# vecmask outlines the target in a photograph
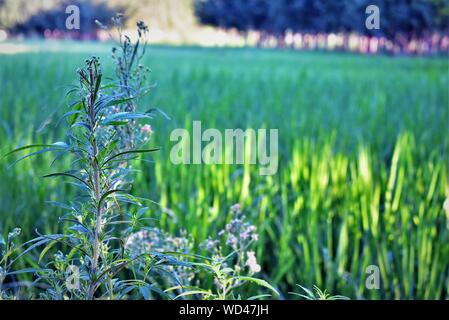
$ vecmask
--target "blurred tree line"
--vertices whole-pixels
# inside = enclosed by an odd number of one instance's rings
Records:
[[[64,12],[68,5],[77,5],[80,10],[80,20],[81,24],[79,32],[87,34],[94,33],[97,28],[95,18],[105,23],[117,12],[124,13],[129,25],[134,25],[137,20],[144,20],[152,28],[158,28],[164,30],[185,29],[195,25],[195,18],[193,10],[193,0],[0,0],[0,29],[5,29],[14,33],[33,34],[41,34],[46,30],[54,30],[67,31],[65,27],[65,21],[68,15]]]
[[[235,29],[242,33],[250,31],[259,31],[264,34],[283,37],[286,32],[315,33],[325,33],[356,32],[361,35],[374,36],[382,36],[392,40],[398,36],[410,38],[415,37],[424,37],[435,32],[442,32],[447,33],[449,26],[449,0],[311,0],[195,0],[194,4],[196,13],[201,23],[227,29]],[[365,26],[366,15],[365,10],[370,5],[377,5],[380,10],[380,30],[368,30]]]
[[[62,0],[0,0],[0,28],[4,28],[12,32],[26,34],[43,35],[46,30],[66,30],[66,20],[70,13],[66,13],[67,6],[71,5],[75,5],[79,8],[80,16],[80,29],[77,31],[78,35],[91,35],[97,28],[95,18],[102,21],[109,20],[116,12],[108,6],[104,1]]]
[[[124,13],[129,27],[137,20],[144,20],[151,29],[187,34],[192,34],[197,31],[198,23],[215,27],[225,30],[235,30],[244,37],[251,33],[257,35],[256,43],[263,44],[275,39],[276,45],[285,46],[286,34],[329,34],[336,33],[343,34],[346,49],[350,33],[370,37],[374,36],[385,38],[404,48],[411,40],[420,39],[429,42],[435,42],[432,38],[435,33],[449,35],[449,0],[0,0],[0,29],[5,29],[14,34],[32,34],[43,35],[47,30],[67,33],[65,22],[68,15],[64,9],[69,5],[77,5],[80,9],[80,31],[70,31],[70,35],[83,36],[94,36],[97,29],[95,19],[105,22],[117,12]],[[380,29],[367,29],[365,23],[367,16],[365,11],[368,5],[377,5],[380,10]],[[440,37],[436,42],[442,42]],[[445,41],[447,47],[448,37]]]

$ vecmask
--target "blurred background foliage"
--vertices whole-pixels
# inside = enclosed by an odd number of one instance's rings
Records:
[[[94,18],[103,21],[117,12],[124,13],[133,27],[136,20],[144,20],[150,22],[150,27],[169,30],[174,29],[180,30],[194,25],[195,19],[192,0],[110,0],[106,1],[102,0],[31,0],[0,0],[0,27],[13,31],[31,32],[35,31],[37,26],[41,29],[56,29],[65,30],[65,17],[66,19],[65,8],[69,5],[78,5],[80,9],[81,23],[81,31],[86,32],[93,32],[97,26],[93,23]]]
[[[337,1],[315,0],[251,0],[247,1],[235,0],[195,0],[195,7],[197,15],[202,23],[228,28],[235,28],[243,32],[250,30],[259,30],[271,34],[277,34],[282,35],[289,30],[295,32],[329,33],[348,32],[356,32],[362,34],[391,37],[396,33],[403,33],[410,35],[421,36],[434,31],[447,31],[448,25],[449,2],[445,0],[395,0],[347,0]],[[365,26],[366,16],[359,13],[364,13],[366,8],[371,5],[375,5],[379,7],[381,15],[381,28],[377,30],[368,30]]]
[[[81,32],[85,34],[93,34],[96,28],[93,17],[104,21],[115,12],[123,12],[131,25],[137,20],[145,20],[151,28],[182,33],[192,31],[200,25],[205,25],[227,30],[234,30],[244,35],[250,31],[257,31],[264,35],[283,37],[287,32],[324,33],[355,32],[362,35],[386,37],[393,40],[399,35],[407,39],[425,37],[437,32],[447,33],[449,26],[449,0],[346,0],[338,1],[316,0],[196,0],[76,0],[72,1],[64,0],[0,0],[0,28],[6,29],[12,32],[28,34],[43,34],[45,29],[65,31],[65,7],[70,4],[79,5],[81,13]],[[371,4],[378,5],[381,13],[381,28],[377,30],[368,30],[365,26],[365,8]]]

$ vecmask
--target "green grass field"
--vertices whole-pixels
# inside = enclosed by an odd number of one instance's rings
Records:
[[[152,206],[149,217],[159,219],[153,224],[174,234],[184,228],[199,242],[221,229],[229,218],[228,208],[239,201],[252,223],[257,225],[260,239],[257,245],[257,257],[262,266],[262,276],[283,292],[283,298],[294,298],[287,294],[297,283],[309,287],[315,285],[352,298],[383,299],[430,299],[449,298],[449,217],[441,207],[449,191],[448,161],[449,139],[449,62],[443,58],[376,57],[325,53],[306,53],[249,49],[215,49],[150,47],[145,63],[152,68],[152,81],[157,85],[151,95],[141,102],[142,108],[157,107],[165,111],[172,119],[156,118],[152,124],[155,131],[151,145],[163,147],[152,163],[144,162],[137,165],[141,170],[136,179],[132,194],[152,199],[161,204]],[[63,125],[57,126],[58,119],[64,112],[65,94],[76,78],[75,72],[90,55],[100,55],[106,74],[112,75],[108,45],[85,45],[64,43],[55,48],[40,43],[42,51],[0,56],[0,155],[20,146],[32,143],[60,141],[64,139]],[[189,128],[193,120],[201,120],[204,128],[279,128],[279,173],[273,176],[259,176],[257,166],[201,165],[175,166],[169,160],[170,147],[169,134],[175,128]],[[0,160],[0,232],[4,235],[13,227],[19,226],[23,228],[22,240],[32,239],[36,230],[55,233],[62,228],[57,219],[63,213],[45,202],[70,200],[74,192],[69,184],[41,179],[42,175],[69,167],[68,163],[58,162],[50,168],[51,156],[47,155],[10,166],[11,158]],[[380,268],[381,290],[369,290],[365,287],[366,269],[371,264]],[[27,259],[33,265],[36,261],[31,254]]]

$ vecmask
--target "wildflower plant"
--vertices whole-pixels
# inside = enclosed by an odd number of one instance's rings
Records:
[[[115,74],[117,81],[117,85],[114,91],[115,94],[128,98],[124,103],[114,106],[110,111],[114,113],[127,112],[136,112],[138,103],[138,99],[149,91],[152,87],[146,85],[150,74],[150,69],[142,64],[141,61],[146,52],[149,30],[147,25],[141,21],[137,22],[137,39],[134,43],[130,37],[123,32],[123,14],[118,13],[112,18],[109,26],[106,26],[100,22],[96,21],[99,26],[105,30],[116,30],[116,36],[110,32],[111,39],[116,39],[116,45],[112,50],[112,57],[115,67]],[[125,148],[130,149],[135,147],[139,144],[146,143],[149,136],[152,132],[151,126],[147,124],[143,125],[139,131],[136,119],[129,119],[127,123],[117,129],[118,133],[122,136],[122,140]],[[153,112],[158,109],[151,109],[146,112]]]
[[[35,148],[39,150],[22,157],[18,161],[28,157],[47,152],[57,152],[56,161],[64,156],[71,156],[71,168],[67,171],[48,174],[45,178],[67,178],[79,190],[77,198],[66,204],[53,203],[68,212],[60,219],[68,225],[62,234],[42,235],[28,243],[27,252],[39,246],[45,246],[40,256],[39,261],[56,245],[70,249],[63,253],[59,251],[43,269],[33,269],[29,271],[38,275],[38,281],[45,281],[51,288],[44,293],[44,298],[59,299],[67,299],[122,298],[134,290],[145,288],[152,289],[145,280],[152,266],[168,261],[161,252],[146,252],[140,255],[132,255],[126,246],[128,237],[144,224],[143,212],[147,209],[142,207],[141,200],[129,194],[132,184],[129,163],[142,154],[151,153],[158,150],[142,148],[151,135],[152,131],[148,123],[136,129],[138,121],[147,121],[152,119],[152,110],[141,113],[136,111],[135,100],[148,92],[148,88],[143,85],[143,79],[133,69],[133,59],[137,59],[138,44],[131,46],[129,38],[121,43],[122,58],[118,58],[117,74],[118,82],[105,84],[100,62],[96,56],[86,60],[84,67],[78,70],[79,85],[67,95],[72,101],[69,106],[69,110],[63,117],[67,122],[67,141],[46,145],[31,145],[14,150],[13,153]],[[122,281],[119,275],[126,269],[134,270],[136,264],[142,271],[143,278],[138,280],[135,276]],[[76,271],[77,278],[75,285],[67,280],[69,276],[66,271]],[[139,22],[138,26],[139,36],[148,29]],[[141,206],[137,212],[130,210],[131,205]],[[133,56],[129,57],[129,47],[132,47]],[[128,225],[124,230],[117,227],[122,225]],[[141,139],[136,138],[135,132],[139,132]],[[172,258],[169,263],[177,263]],[[135,271],[128,274],[136,275]]]
[[[157,228],[145,228],[130,235],[128,238],[125,246],[133,257],[141,256],[150,252],[157,252],[166,254],[171,253],[177,255],[176,264],[158,264],[153,267],[150,277],[153,283],[159,284],[159,287],[171,287],[176,286],[180,288],[178,291],[165,292],[164,296],[174,298],[174,293],[178,294],[181,293],[183,288],[191,286],[195,278],[196,271],[190,263],[188,263],[188,258],[192,253],[194,249],[194,245],[193,241],[186,231],[182,230],[179,236],[173,236]],[[139,269],[138,272],[143,271]]]
[[[10,272],[13,263],[15,262],[14,254],[16,254],[18,249],[13,240],[18,237],[21,232],[21,228],[16,228],[9,232],[5,240],[0,233],[0,300],[11,299],[12,297],[3,286],[6,278],[8,275],[10,276],[14,274]]]
[[[256,227],[247,222],[239,204],[237,204],[231,207],[231,211],[232,219],[218,235],[215,239],[210,237],[200,245],[211,257],[203,258],[196,256],[192,264],[204,270],[213,277],[214,289],[209,291],[198,286],[191,286],[177,297],[183,297],[191,295],[198,295],[205,299],[218,300],[242,299],[241,295],[237,292],[239,288],[248,283],[254,283],[259,286],[267,288],[276,295],[278,295],[278,291],[266,281],[255,276],[261,271],[261,267],[257,262],[254,251],[250,250],[251,245],[258,240]],[[265,294],[259,296],[251,297],[251,299],[262,297],[270,297],[272,295]],[[179,287],[175,287],[167,290],[179,289]],[[194,262],[199,259],[203,261],[200,262]]]
[[[315,290],[313,291],[304,287],[300,285],[296,285],[305,292],[304,293],[304,294],[294,292],[290,292],[290,294],[300,297],[306,300],[349,300],[349,298],[345,296],[339,295],[332,295],[327,292],[327,290],[322,290],[318,287],[315,284],[313,288]]]
[[[258,273],[261,268],[257,263],[254,251],[248,251],[253,242],[258,240],[257,228],[246,221],[239,204],[236,204],[231,207],[231,214],[232,218],[230,222],[226,224],[225,229],[220,231],[218,234],[219,238],[217,239],[208,238],[202,245],[212,256],[215,260],[223,260],[223,255],[224,249],[221,242],[225,242],[227,248],[231,250],[233,254],[233,267],[237,275],[247,267],[250,274]]]
[[[152,87],[145,84],[150,70],[139,63],[145,52],[147,28],[141,21],[137,25],[138,40],[134,42],[122,32],[122,16],[118,15],[111,21],[119,33],[118,48],[113,49],[116,81],[105,83],[99,57],[93,57],[86,60],[84,66],[78,70],[78,85],[68,93],[68,111],[61,117],[67,124],[67,139],[63,142],[25,146],[12,151],[8,155],[34,149],[38,150],[20,157],[17,161],[48,152],[56,153],[55,161],[68,156],[71,160],[71,166],[67,171],[51,173],[43,177],[68,179],[70,184],[78,189],[77,197],[66,203],[52,202],[67,213],[59,219],[63,224],[63,233],[47,235],[38,233],[38,237],[23,244],[13,261],[8,261],[13,245],[11,241],[16,235],[9,235],[1,260],[0,285],[9,272],[12,263],[24,255],[42,247],[37,263],[38,267],[21,270],[15,273],[30,273],[35,275],[34,285],[44,283],[46,288],[41,296],[46,299],[121,299],[138,294],[149,300],[152,291],[159,297],[182,298],[194,295],[209,299],[241,299],[236,290],[249,281],[265,287],[277,294],[276,290],[264,280],[255,277],[261,270],[251,246],[258,238],[255,227],[247,222],[238,204],[230,208],[233,218],[219,234],[217,239],[208,239],[201,247],[213,257],[204,257],[193,254],[193,243],[185,232],[178,237],[174,237],[156,228],[147,226],[146,209],[142,204],[146,199],[138,198],[129,193],[132,187],[132,161],[139,159],[141,155],[154,152],[159,149],[145,147],[154,131],[149,123],[157,109],[150,109],[144,112],[138,112],[138,100],[149,92]],[[198,270],[205,270],[214,277],[215,290],[200,289],[200,279],[196,277]],[[161,290],[160,286],[170,286],[168,290]],[[52,258],[44,259],[51,254]]]

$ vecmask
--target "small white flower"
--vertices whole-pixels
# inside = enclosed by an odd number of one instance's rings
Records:
[[[142,125],[141,131],[143,134],[150,135],[153,133],[152,127],[150,125],[146,124],[143,127]]]
[[[255,255],[256,254],[252,251],[247,252],[247,254],[248,258],[246,264],[249,268],[252,273],[257,273],[261,271],[261,267],[257,262]]]

